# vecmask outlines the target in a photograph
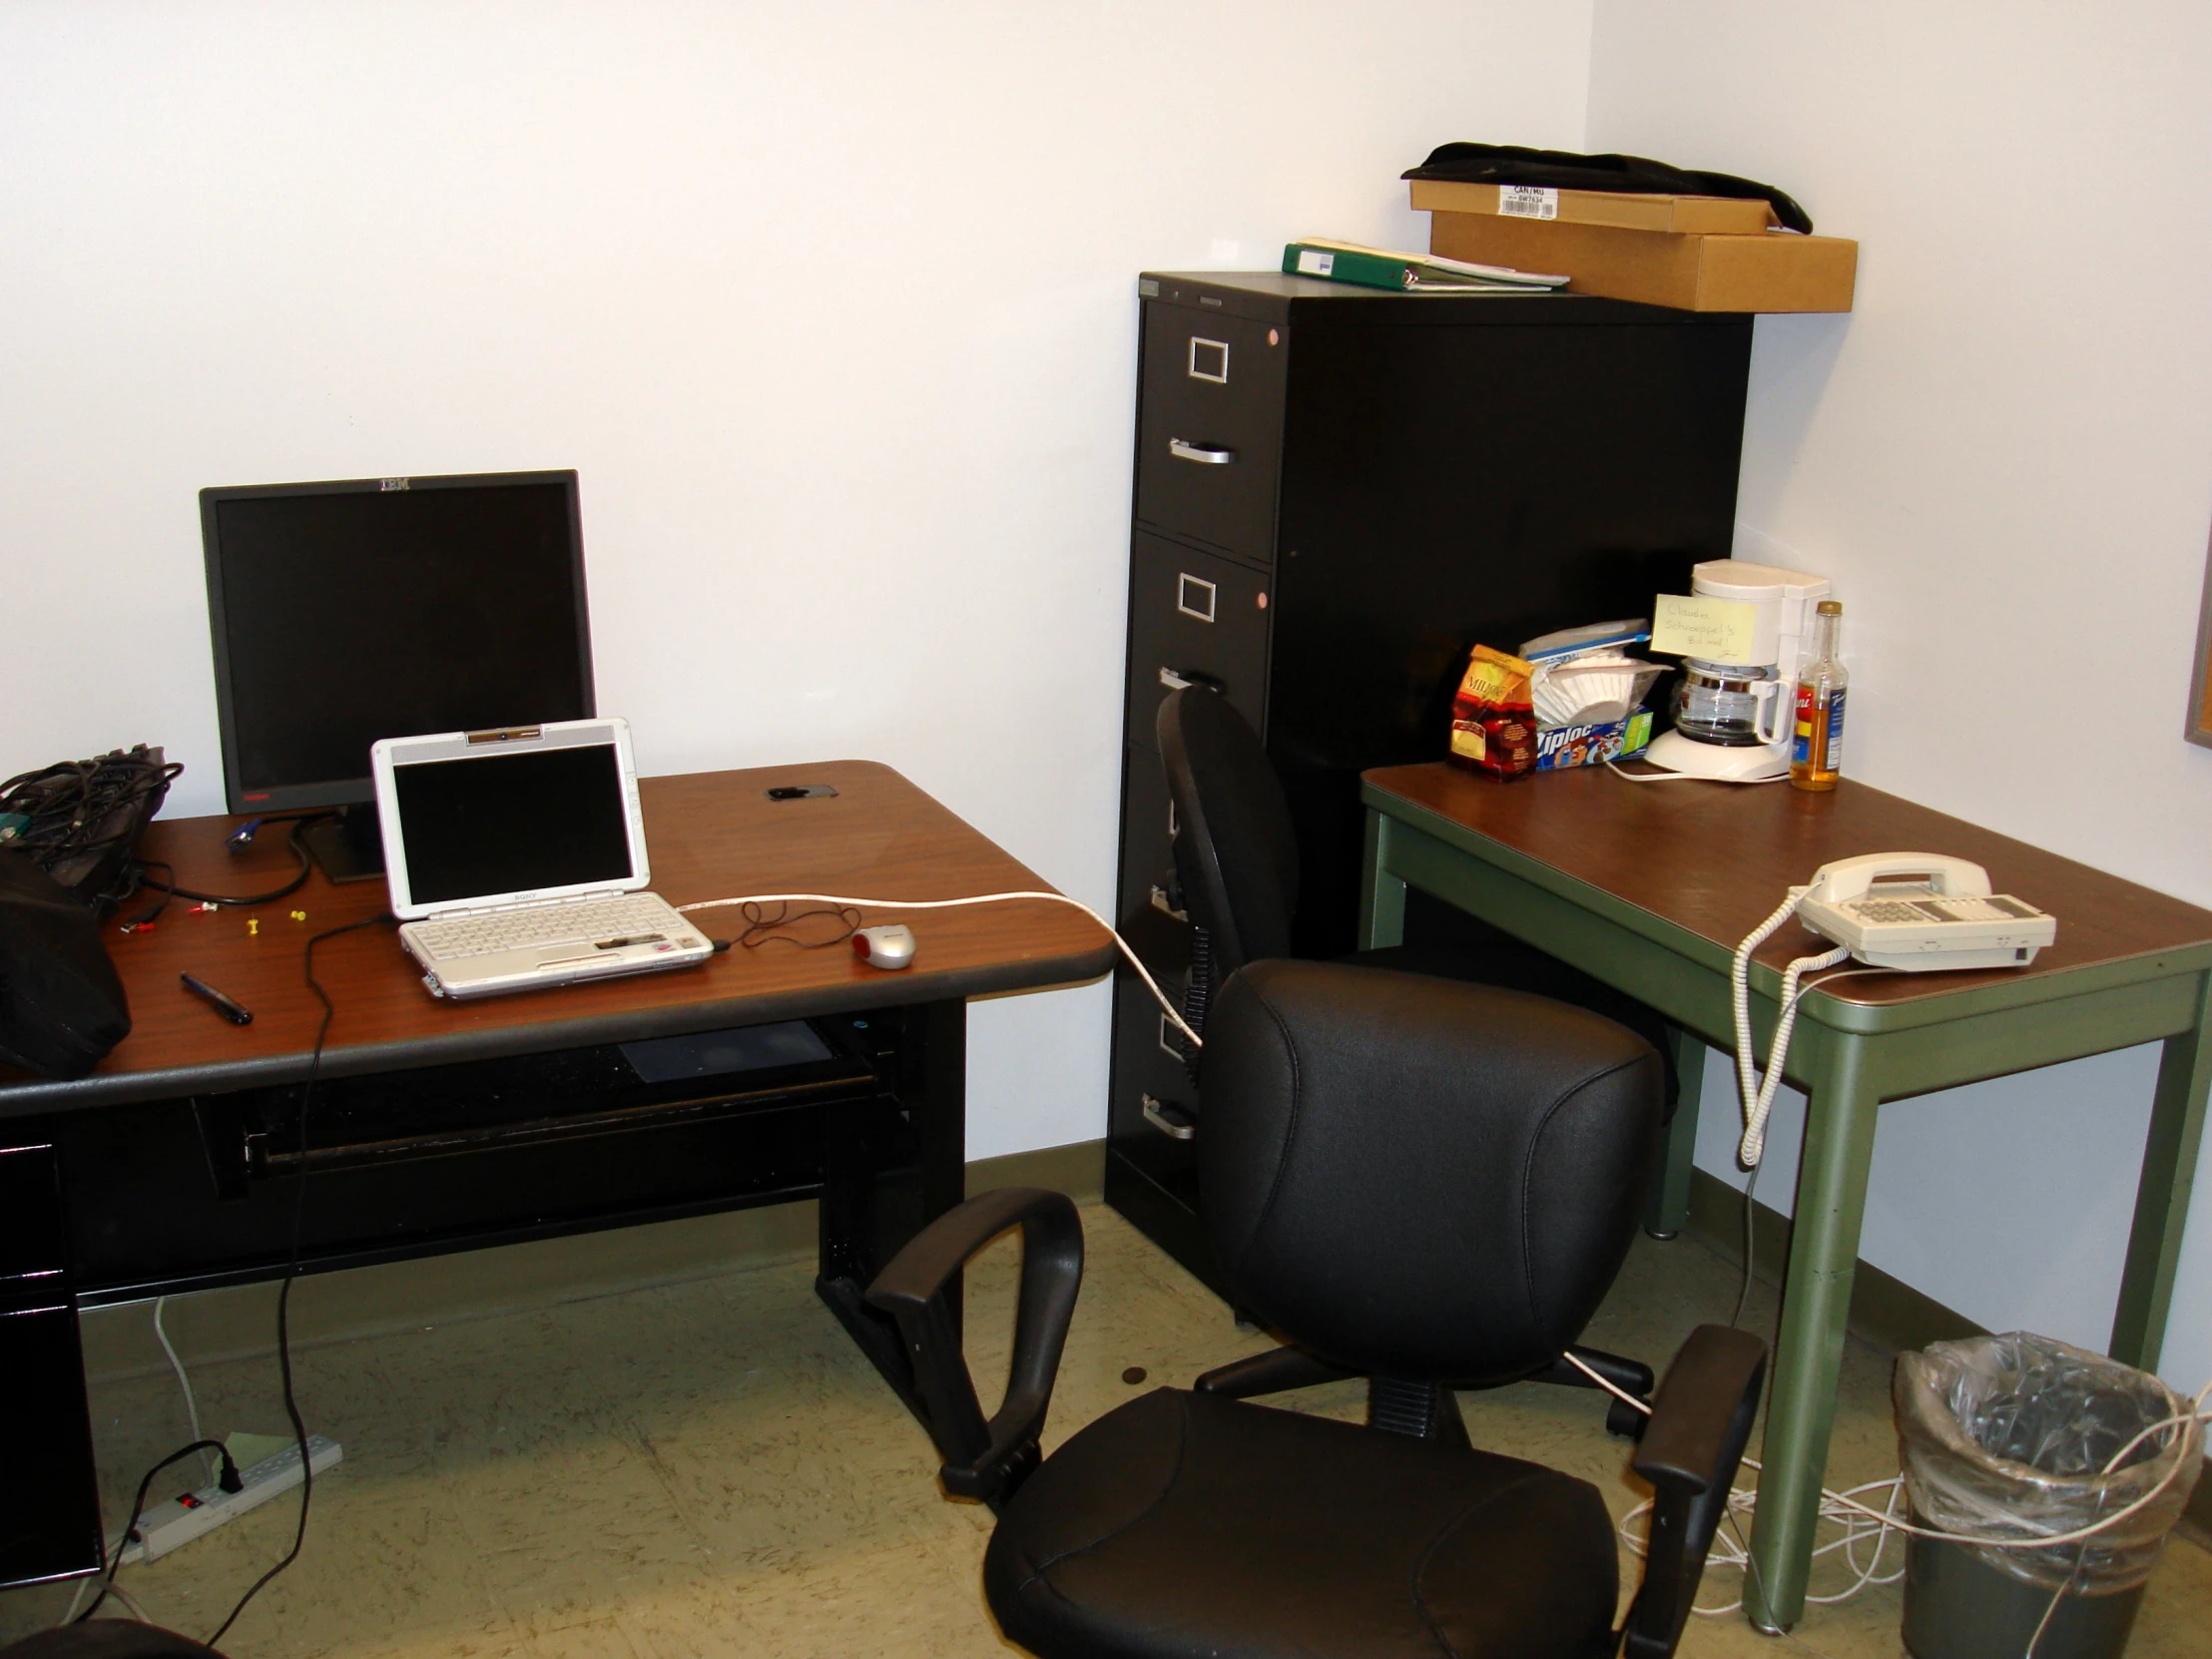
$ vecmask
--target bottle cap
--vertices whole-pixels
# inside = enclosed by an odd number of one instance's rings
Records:
[[[1823,600],[1818,602],[1817,611],[1819,615],[1842,615],[1843,607],[1840,601],[1832,600]]]

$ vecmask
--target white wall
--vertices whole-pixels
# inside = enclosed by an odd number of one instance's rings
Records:
[[[1758,325],[1741,497],[1742,550],[1832,574],[1844,603],[1853,692],[1846,770],[1867,782],[2202,904],[2212,904],[2212,755],[2180,740],[2212,497],[2212,334],[2204,299],[2212,221],[2200,163],[2212,149],[2212,14],[2185,4],[1818,3],[1800,0],[1597,0],[1588,144],[1753,176],[1796,194],[1824,231],[1862,240],[1858,305],[1850,317],[1763,318]],[[2100,1348],[2108,1333],[2157,1055],[2147,1048],[1885,1109],[1869,1212],[1866,1258],[1986,1326],[2031,1328]],[[2212,1195],[2200,1191],[2162,1370],[2191,1389],[2212,1376]],[[1733,1177],[1734,1094],[1718,1061],[1709,1078],[1700,1164]],[[1798,1149],[1795,1122],[1777,1131],[1760,1197],[1787,1209]]]
[[[1589,0],[1411,0],[1359,17],[1319,0],[1084,6],[969,0],[940,5],[196,4],[17,3],[0,13],[0,585],[10,683],[0,774],[146,739],[188,764],[172,813],[222,807],[194,492],[206,484],[562,466],[581,469],[600,706],[634,722],[643,769],[660,773],[846,755],[887,760],[1062,887],[1106,904],[1114,849],[1137,271],[1272,267],[1290,236],[1329,234],[1403,244],[1424,235],[1395,176],[1443,139],[1492,133],[1578,144],[1587,82]],[[1106,1001],[1101,988],[978,1004],[972,1023],[970,1156],[1064,1143],[1103,1133]]]
[[[1297,233],[1418,242],[1394,174],[1447,136],[1581,146],[1612,146],[1775,180],[1865,249],[1856,315],[1761,321],[1742,499],[1747,543],[1833,573],[1850,608],[1855,776],[2206,904],[2212,756],[2177,739],[2212,490],[2212,330],[2200,321],[2212,213],[2192,171],[2208,147],[2212,22],[2192,7],[1611,0],[1419,0],[1359,15],[1321,4],[708,6],[16,3],[0,17],[0,613],[11,678],[0,773],[147,738],[189,764],[173,812],[221,808],[194,492],[215,483],[571,465],[582,471],[601,706],[632,718],[651,772],[857,754],[890,761],[1061,886],[1101,903],[1111,884],[1136,270],[1264,266]],[[1870,1204],[1869,1257],[1979,1321],[2102,1340],[2151,1076],[2137,1052],[1890,1110]],[[1097,989],[980,1003],[973,1014],[972,1156],[1089,1138],[1102,1131],[1105,995]],[[2165,1369],[2191,1386],[2212,1369],[2212,1228],[2200,1203]],[[1728,1099],[1715,1066],[1704,1163],[1724,1170]],[[1762,1196],[1786,1205],[1796,1139],[1785,1123]]]

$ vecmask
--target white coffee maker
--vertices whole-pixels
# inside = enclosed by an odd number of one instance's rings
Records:
[[[1794,689],[1803,646],[1811,634],[1817,603],[1832,594],[1829,580],[1803,572],[1737,560],[1703,562],[1693,568],[1692,596],[1737,602],[1753,608],[1749,648],[1739,647],[1741,660],[1686,655],[1673,706],[1674,728],[1654,741],[1642,759],[1671,772],[1722,782],[1748,783],[1773,781],[1789,775],[1794,734]]]

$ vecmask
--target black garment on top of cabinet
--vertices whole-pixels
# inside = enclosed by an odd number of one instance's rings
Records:
[[[1814,223],[1799,204],[1777,188],[1731,175],[1682,169],[1655,160],[1612,153],[1594,155],[1457,141],[1440,146],[1419,166],[1401,175],[1407,180],[1514,185],[1630,194],[1695,195],[1767,201],[1785,230],[1810,235]]]

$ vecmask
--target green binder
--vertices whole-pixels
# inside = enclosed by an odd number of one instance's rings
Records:
[[[1306,239],[1287,244],[1281,269],[1287,274],[1313,276],[1398,291],[1466,293],[1546,290],[1566,284],[1568,276],[1525,273],[1514,270],[1378,249],[1323,239]]]

